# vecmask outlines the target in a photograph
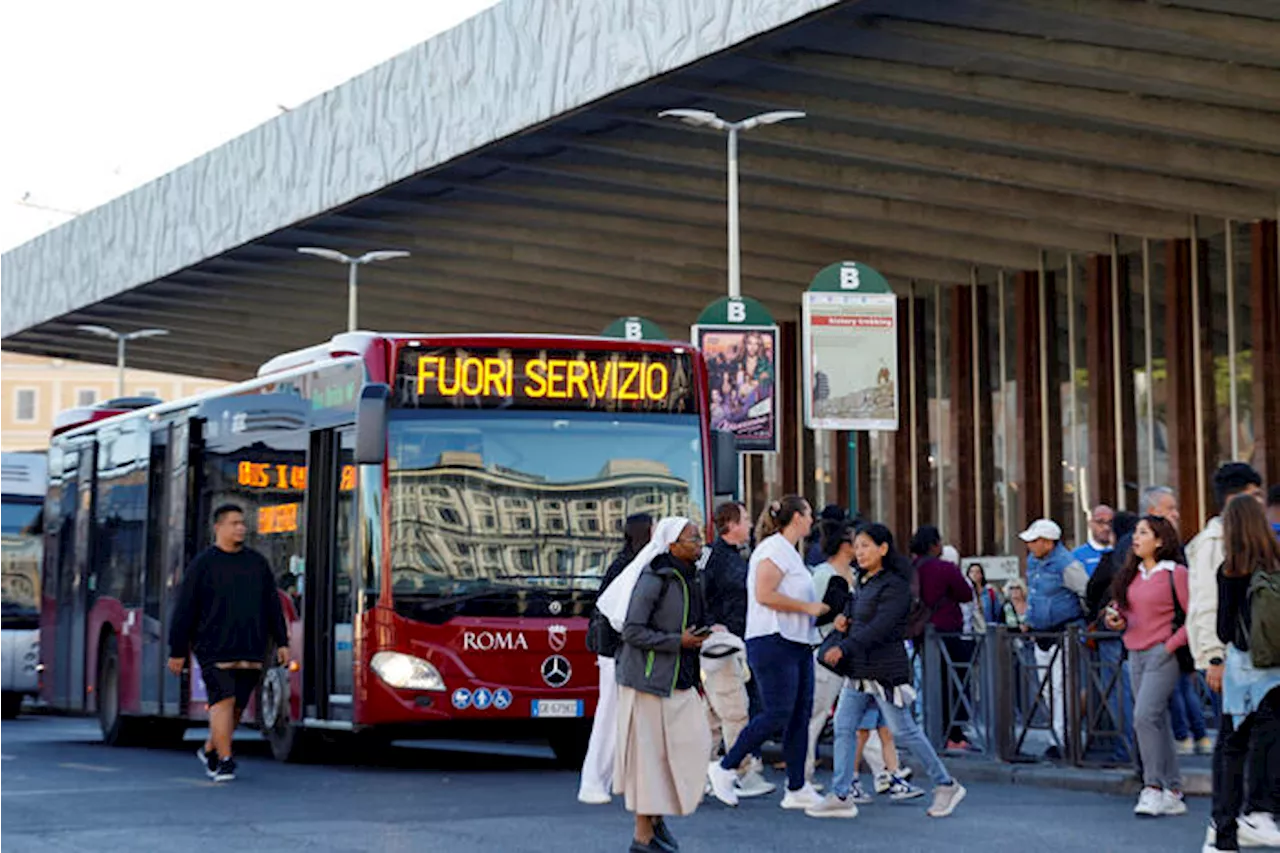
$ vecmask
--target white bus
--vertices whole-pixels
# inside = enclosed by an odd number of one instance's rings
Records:
[[[0,682],[3,718],[9,719],[18,715],[24,696],[36,696],[39,686],[39,628],[42,539],[40,522],[47,483],[47,466],[45,453],[5,452],[0,463],[0,509],[2,517],[2,546],[0,550],[0,583],[2,587],[2,622],[0,658]]]

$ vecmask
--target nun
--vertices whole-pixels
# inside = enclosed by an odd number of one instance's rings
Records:
[[[684,518],[667,518],[659,522],[650,545],[637,559],[647,559],[638,572],[626,612],[616,666],[618,685],[618,732],[613,791],[623,796],[626,808],[636,816],[631,853],[669,853],[679,848],[664,817],[691,814],[704,796],[705,758],[710,749],[710,731],[697,687],[700,681],[699,650],[711,627],[704,625],[704,608],[696,578],[696,563],[702,551],[703,537],[697,526]]]

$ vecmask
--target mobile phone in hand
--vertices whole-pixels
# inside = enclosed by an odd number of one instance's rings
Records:
[[[699,626],[691,629],[691,632],[694,636],[703,637],[710,635],[713,630],[711,626]]]

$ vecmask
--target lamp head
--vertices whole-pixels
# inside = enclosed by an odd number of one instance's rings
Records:
[[[659,113],[659,117],[675,118],[686,124],[697,127],[708,127],[722,131],[730,129],[731,125],[713,112],[705,110],[679,108],[665,110]]]
[[[300,253],[334,261],[341,263],[353,263],[358,261],[339,251],[320,247],[298,247],[297,250]]]

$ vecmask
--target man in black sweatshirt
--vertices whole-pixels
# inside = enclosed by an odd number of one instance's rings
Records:
[[[244,709],[260,681],[270,641],[277,645],[276,658],[281,667],[288,662],[288,636],[276,584],[270,566],[262,555],[244,546],[247,530],[243,510],[232,503],[219,506],[213,514],[215,544],[197,556],[187,569],[171,623],[169,671],[180,676],[188,655],[193,652],[200,665],[207,692],[211,733],[197,755],[214,781],[228,781],[235,778],[235,764],[232,754],[232,736]]]

